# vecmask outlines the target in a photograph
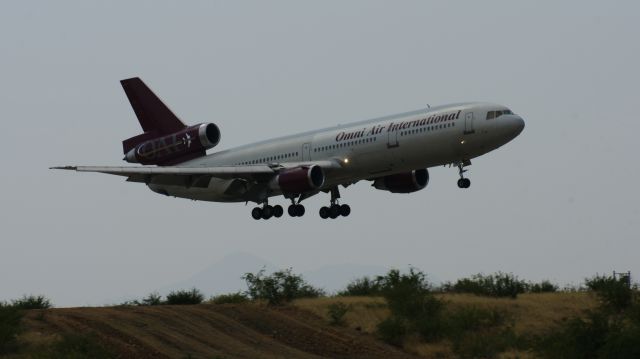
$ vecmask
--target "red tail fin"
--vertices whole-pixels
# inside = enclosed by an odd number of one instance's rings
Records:
[[[154,94],[139,77],[121,80],[121,84],[130,102],[142,128],[145,133],[123,141],[123,149],[125,154],[138,144],[148,139],[177,132],[186,128],[185,124]]]

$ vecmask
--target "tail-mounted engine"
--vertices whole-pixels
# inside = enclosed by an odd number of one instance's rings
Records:
[[[152,138],[147,133],[130,139],[124,142],[126,154],[124,160],[133,163],[138,163],[146,165],[170,165],[182,162],[205,155],[207,149],[213,148],[219,143],[221,135],[217,126],[212,123],[191,126],[177,132],[164,136]]]
[[[312,165],[310,166],[304,166],[283,170],[271,181],[270,186],[273,189],[278,189],[287,194],[300,194],[320,189],[324,183],[325,179],[324,173],[321,167],[317,165]]]
[[[386,190],[393,193],[411,193],[422,189],[427,186],[429,179],[429,175],[427,169],[418,169],[410,172],[396,174],[374,179],[373,187],[380,190]]]

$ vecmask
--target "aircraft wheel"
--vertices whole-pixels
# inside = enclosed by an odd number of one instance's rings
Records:
[[[319,213],[319,214],[322,219],[326,219],[329,217],[330,213],[330,211],[328,207],[323,206],[323,207],[320,208]]]
[[[471,184],[471,183],[470,179],[466,178],[463,180],[464,184],[464,188],[469,188]]]
[[[288,214],[292,217],[296,217],[296,205],[293,204],[288,207]]]
[[[337,218],[340,214],[340,206],[334,204],[333,206],[332,204],[329,210],[330,214],[330,218],[333,219]]]
[[[283,210],[282,206],[278,205],[274,206],[273,207],[273,216],[277,218],[280,218],[283,214],[284,211]]]
[[[263,214],[262,211],[262,209],[258,207],[256,207],[252,210],[251,214],[254,219],[257,220],[261,219]]]
[[[350,206],[346,204],[342,204],[340,207],[340,215],[344,217],[347,217],[351,212]]]
[[[458,187],[461,188],[465,188],[464,185],[464,178],[460,178],[457,182]]]
[[[297,206],[296,204],[296,214],[298,217],[302,217],[305,213],[305,207],[302,205],[298,204]]]
[[[273,207],[269,205],[268,205],[264,207],[262,211],[262,218],[266,220],[271,218],[273,215],[273,211],[274,213]]]

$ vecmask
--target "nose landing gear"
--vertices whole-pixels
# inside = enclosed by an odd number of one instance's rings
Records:
[[[464,173],[468,171],[464,169],[464,165],[470,165],[470,162],[467,164],[464,162],[459,162],[457,165],[459,172],[460,179],[457,182],[458,187],[461,188],[469,188],[471,184],[471,183],[470,179],[466,178],[464,178]]]
[[[348,216],[351,212],[350,206],[346,204],[338,205],[338,198],[340,198],[338,187],[331,188],[331,203],[329,207],[324,206],[319,209],[319,214],[322,219],[326,219],[329,218],[334,219],[340,216]]]

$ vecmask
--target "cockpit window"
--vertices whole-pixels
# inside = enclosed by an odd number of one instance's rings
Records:
[[[508,110],[489,111],[487,113],[486,119],[488,120],[492,119],[497,118],[504,114],[513,114],[512,111]]]

